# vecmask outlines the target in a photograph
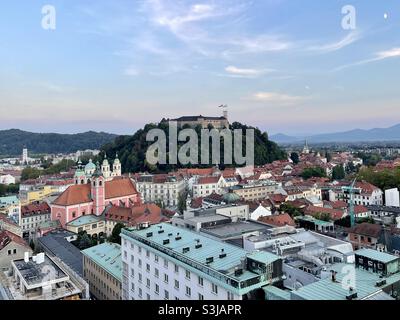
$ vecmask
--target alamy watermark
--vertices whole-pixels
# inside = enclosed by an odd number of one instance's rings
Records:
[[[146,142],[155,142],[147,149],[146,156],[146,161],[152,165],[160,165],[167,164],[174,165],[178,164],[185,165],[196,165],[200,164],[205,165],[221,163],[221,140],[224,140],[223,147],[223,164],[228,165],[234,164],[239,165],[254,166],[254,129],[245,129],[245,140],[243,140],[244,136],[244,130],[240,129],[236,129],[232,130],[228,128],[219,130],[215,129],[200,129],[200,137],[196,129],[188,128],[178,131],[178,123],[170,120],[169,125],[168,140],[165,132],[160,129],[153,129],[149,131],[146,137]],[[243,155],[243,147],[245,143],[245,155]],[[178,149],[179,143],[182,144]]]
[[[43,6],[41,11],[42,15],[41,25],[44,30],[55,30],[56,28],[56,10],[54,6],[52,5],[46,5],[44,6]]]

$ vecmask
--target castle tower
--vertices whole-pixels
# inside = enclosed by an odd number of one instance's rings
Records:
[[[110,167],[109,163],[107,159],[107,156],[105,155],[101,168],[101,171],[105,179],[107,179],[111,176]]]
[[[118,153],[117,152],[116,157],[113,163],[113,176],[114,176],[118,177],[122,175],[121,165],[120,161],[118,157]]]
[[[91,197],[93,201],[93,214],[97,215],[97,216],[101,215],[105,208],[105,179],[100,169],[99,163],[97,161],[96,168],[96,169],[92,177],[91,186]]]

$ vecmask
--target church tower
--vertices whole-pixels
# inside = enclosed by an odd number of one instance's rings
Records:
[[[101,168],[101,171],[105,179],[107,179],[111,176],[110,167],[109,163],[107,159],[107,156],[105,155]]]
[[[93,201],[93,214],[98,216],[101,215],[105,208],[105,179],[100,169],[99,163],[97,161],[96,169],[92,177],[91,186],[91,197]]]
[[[118,157],[118,153],[117,152],[116,157],[113,163],[113,176],[114,176],[118,177],[122,175],[121,165],[120,161]]]

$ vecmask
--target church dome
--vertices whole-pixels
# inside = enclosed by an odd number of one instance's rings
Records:
[[[82,169],[78,168],[75,172],[74,177],[81,177],[85,175],[84,171]]]
[[[240,200],[240,196],[235,193],[231,190],[229,190],[229,192],[224,195],[223,196],[223,201],[228,204],[238,202]]]
[[[88,171],[92,171],[96,169],[96,165],[92,162],[92,159],[90,159],[88,163],[87,165],[86,163],[85,169],[86,173]]]
[[[116,157],[114,161],[114,164],[120,164],[120,161],[118,157],[118,153],[116,153]]]

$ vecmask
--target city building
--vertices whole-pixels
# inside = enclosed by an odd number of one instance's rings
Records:
[[[383,191],[377,187],[367,182],[363,181],[357,181],[355,187],[356,190],[353,196],[353,200],[354,204],[359,205],[367,206],[372,205],[383,205]],[[340,190],[336,190],[336,199],[342,201],[349,203],[350,199],[350,194],[346,191]]]
[[[119,244],[111,243],[105,243],[86,249],[82,251],[83,257],[83,268],[84,276],[89,285],[91,294],[95,299],[102,300],[121,300],[122,288],[122,270],[121,247]]]
[[[90,214],[91,215],[87,215],[81,216],[67,223],[66,224],[65,228],[70,231],[77,234],[82,232],[86,232],[89,235],[95,238],[104,236],[105,230],[105,224],[104,217]]]
[[[92,215],[100,216],[103,212],[107,205],[112,204],[118,206],[130,207],[140,204],[140,197],[131,178],[123,178],[117,177],[112,180],[106,181],[98,165],[91,177],[90,183],[79,184],[71,186],[58,197],[50,204],[52,220],[60,220],[63,227],[71,221],[85,215]]]
[[[26,242],[19,236],[9,231],[5,230],[0,230],[0,272],[9,269],[11,266],[11,261],[16,259],[20,259],[24,257],[24,253],[27,252],[32,253],[32,250]]]
[[[394,300],[400,296],[400,284],[399,257],[380,252],[373,250],[360,250],[355,252],[355,263],[349,264],[344,263],[336,264],[327,269],[329,276],[323,279],[290,292],[290,300]],[[352,275],[351,279],[348,275]]]
[[[196,183],[194,183],[192,188],[193,192],[193,196],[194,198],[205,197],[210,195],[214,193],[219,194],[223,193],[223,188],[227,187],[224,177],[221,175],[222,176],[217,176],[199,177]]]
[[[23,237],[29,239],[36,236],[37,230],[39,226],[42,222],[51,221],[51,210],[49,205],[45,202],[34,203],[22,206],[21,209],[21,215],[19,221],[23,233]]]
[[[11,262],[12,267],[7,279],[9,291],[12,299],[17,300],[73,300],[88,299],[89,295],[88,284],[82,280],[68,273],[62,265],[55,259],[51,258],[42,252],[36,256],[30,256],[27,252],[23,259],[18,259]]]
[[[1,175],[0,173],[0,184],[6,185],[15,184],[16,182],[16,181],[15,177],[9,174],[7,174]]]
[[[227,110],[223,110],[223,116],[219,117],[213,117],[198,115],[200,116],[183,116],[179,118],[163,120],[169,122],[177,122],[179,128],[187,126],[194,128],[200,125],[203,129],[207,129],[210,125],[215,129],[221,130],[219,129],[229,128],[228,114]]]
[[[16,196],[8,196],[4,197],[0,197],[0,215],[2,214],[13,219],[13,220],[17,222],[20,220],[18,220],[20,215],[21,207],[21,203],[18,197]]]
[[[255,250],[266,251],[280,256],[283,260],[283,269],[284,277],[283,286],[288,289],[295,290],[306,285],[316,282],[330,275],[325,271],[332,265],[345,262],[354,263],[354,253],[351,244],[345,241],[326,236],[319,233],[302,229],[297,229],[291,226],[285,226],[283,227],[276,227],[265,230],[262,234],[249,236],[243,239],[243,245],[244,249],[251,252]]]
[[[161,205],[165,207],[170,207],[175,208],[178,204],[180,195],[185,191],[185,181],[182,175],[178,174],[158,174],[154,175],[150,174],[140,174],[135,177],[136,186],[141,195],[142,199],[144,203],[156,203]]]
[[[391,189],[385,190],[385,205],[388,206],[396,207],[400,207],[400,199],[399,192],[398,188],[395,188]]]
[[[279,186],[278,182],[270,181],[257,181],[259,182],[244,184],[239,184],[230,188],[233,192],[237,194],[239,197],[245,201],[249,201],[260,200],[264,199],[273,194],[278,190]]]
[[[358,224],[348,230],[348,241],[352,244],[354,249],[357,250],[363,248],[379,249],[380,247],[379,241],[381,237],[382,233],[382,226],[377,224],[373,224],[364,222],[365,223]]]
[[[123,274],[122,278],[123,300],[232,300],[253,299],[264,295],[262,287],[281,281],[281,259],[275,255],[264,252],[258,252],[250,253],[242,249],[197,233],[168,224],[165,223],[148,227],[144,226],[137,229],[122,229],[122,256]]]
[[[56,229],[48,232],[44,235],[37,239],[37,246],[36,250],[47,253],[46,254],[50,257],[59,261],[70,274],[74,274],[78,277],[83,277],[82,254],[81,252],[72,242],[77,240],[77,234],[63,229]]]

